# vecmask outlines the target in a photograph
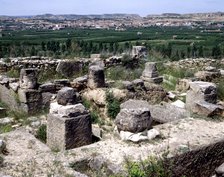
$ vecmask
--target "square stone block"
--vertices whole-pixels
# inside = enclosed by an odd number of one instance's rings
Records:
[[[49,147],[53,150],[66,150],[71,149],[82,146],[87,145],[92,143],[92,136],[91,119],[90,114],[81,115],[76,117],[69,118],[63,117],[58,114],[50,114],[48,115],[47,124],[47,143]]]
[[[18,91],[19,101],[22,103],[38,102],[42,101],[41,100],[42,95],[41,95],[40,91],[36,90],[28,89],[19,89]]]

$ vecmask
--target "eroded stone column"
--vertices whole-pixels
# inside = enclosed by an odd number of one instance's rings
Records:
[[[94,66],[90,66],[89,69],[88,77],[87,86],[92,89],[104,87],[105,85],[105,80],[104,69],[101,67],[97,65],[92,65]]]
[[[81,104],[71,104],[73,103],[77,103],[74,96],[74,92],[68,87],[59,91],[58,95],[57,102],[51,103],[50,108],[50,112],[48,116],[47,123],[47,143],[50,148],[54,150],[64,150],[71,149],[82,146],[87,145],[92,143],[92,134],[91,121],[91,117],[88,110]]]

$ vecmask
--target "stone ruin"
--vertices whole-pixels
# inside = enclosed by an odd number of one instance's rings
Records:
[[[88,77],[87,86],[91,89],[99,88],[101,87],[105,87],[105,80],[104,69],[101,67],[97,65],[94,65],[89,67]]]
[[[122,140],[127,140],[135,142],[152,139],[159,135],[159,132],[153,129],[150,130],[150,129],[152,125],[152,119],[151,115],[147,101],[137,100],[129,100],[125,102],[120,106],[121,109],[115,120],[115,122],[118,131]]]
[[[217,105],[217,88],[215,84],[213,83],[207,82],[197,81],[195,82],[190,82],[190,89],[187,93],[186,98],[186,108],[191,112],[196,113],[200,115],[211,116],[217,115],[221,115],[222,114],[224,109],[223,106],[219,105]]]
[[[141,78],[143,81],[150,82],[158,84],[163,82],[163,78],[161,75],[160,77],[157,70],[156,63],[154,62],[148,62],[145,64],[145,68],[142,74]]]
[[[57,102],[51,103],[50,108],[50,112],[47,119],[47,144],[51,149],[62,150],[72,149],[80,146],[87,145],[92,143],[92,133],[91,118],[88,110],[80,103],[78,103],[77,94],[73,88],[68,87],[64,87],[58,92],[57,97]]]
[[[132,56],[138,58],[145,57],[147,53],[147,50],[145,46],[133,46],[132,51]]]
[[[196,79],[201,81],[210,82],[217,78],[221,77],[221,72],[217,69],[215,67],[209,66],[205,68],[204,71],[199,71],[194,74],[194,75]]]

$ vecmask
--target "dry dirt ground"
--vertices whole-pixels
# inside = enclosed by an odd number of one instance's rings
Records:
[[[90,159],[100,155],[116,166],[116,171],[117,167],[122,168],[122,164],[124,160],[124,157],[130,157],[134,160],[145,159],[153,154],[161,154],[169,149],[171,155],[184,151],[197,148],[201,146],[207,145],[213,142],[218,141],[224,137],[224,121],[212,121],[200,119],[189,118],[174,122],[158,125],[154,127],[156,129],[161,132],[161,136],[152,141],[136,144],[129,142],[123,142],[118,137],[111,133],[106,139],[93,144],[75,149],[62,152],[56,152],[52,151],[44,144],[38,140],[24,128],[20,128],[6,134],[1,134],[0,137],[6,141],[9,154],[4,157],[4,167],[0,168],[0,175],[10,175],[14,177],[30,176],[39,177],[57,176],[59,177],[63,176],[67,177],[72,176],[83,176],[73,170],[70,166],[71,163],[84,159]]]

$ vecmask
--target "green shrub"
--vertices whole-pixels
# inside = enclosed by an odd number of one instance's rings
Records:
[[[90,109],[91,107],[91,102],[86,99],[82,99],[82,102],[85,108]]]
[[[90,111],[90,112],[92,123],[99,123],[99,121],[100,119],[98,114],[97,111],[93,110],[94,111]]]
[[[149,157],[148,159],[143,161],[137,162],[133,162],[131,161],[126,159],[126,167],[128,175],[128,177],[172,177],[171,170],[170,170],[162,159],[154,157]]]
[[[46,143],[47,135],[46,130],[47,132],[47,126],[43,124],[38,128],[38,129],[36,133],[36,138],[40,140],[41,142]]]
[[[108,91],[106,94],[107,110],[107,115],[111,118],[115,119],[117,115],[120,111],[120,104],[119,100],[118,100],[114,97],[113,93]]]
[[[141,164],[136,162],[129,162],[127,165],[128,173],[128,177],[144,177],[146,176],[145,171],[143,171],[142,167],[141,169]]]

